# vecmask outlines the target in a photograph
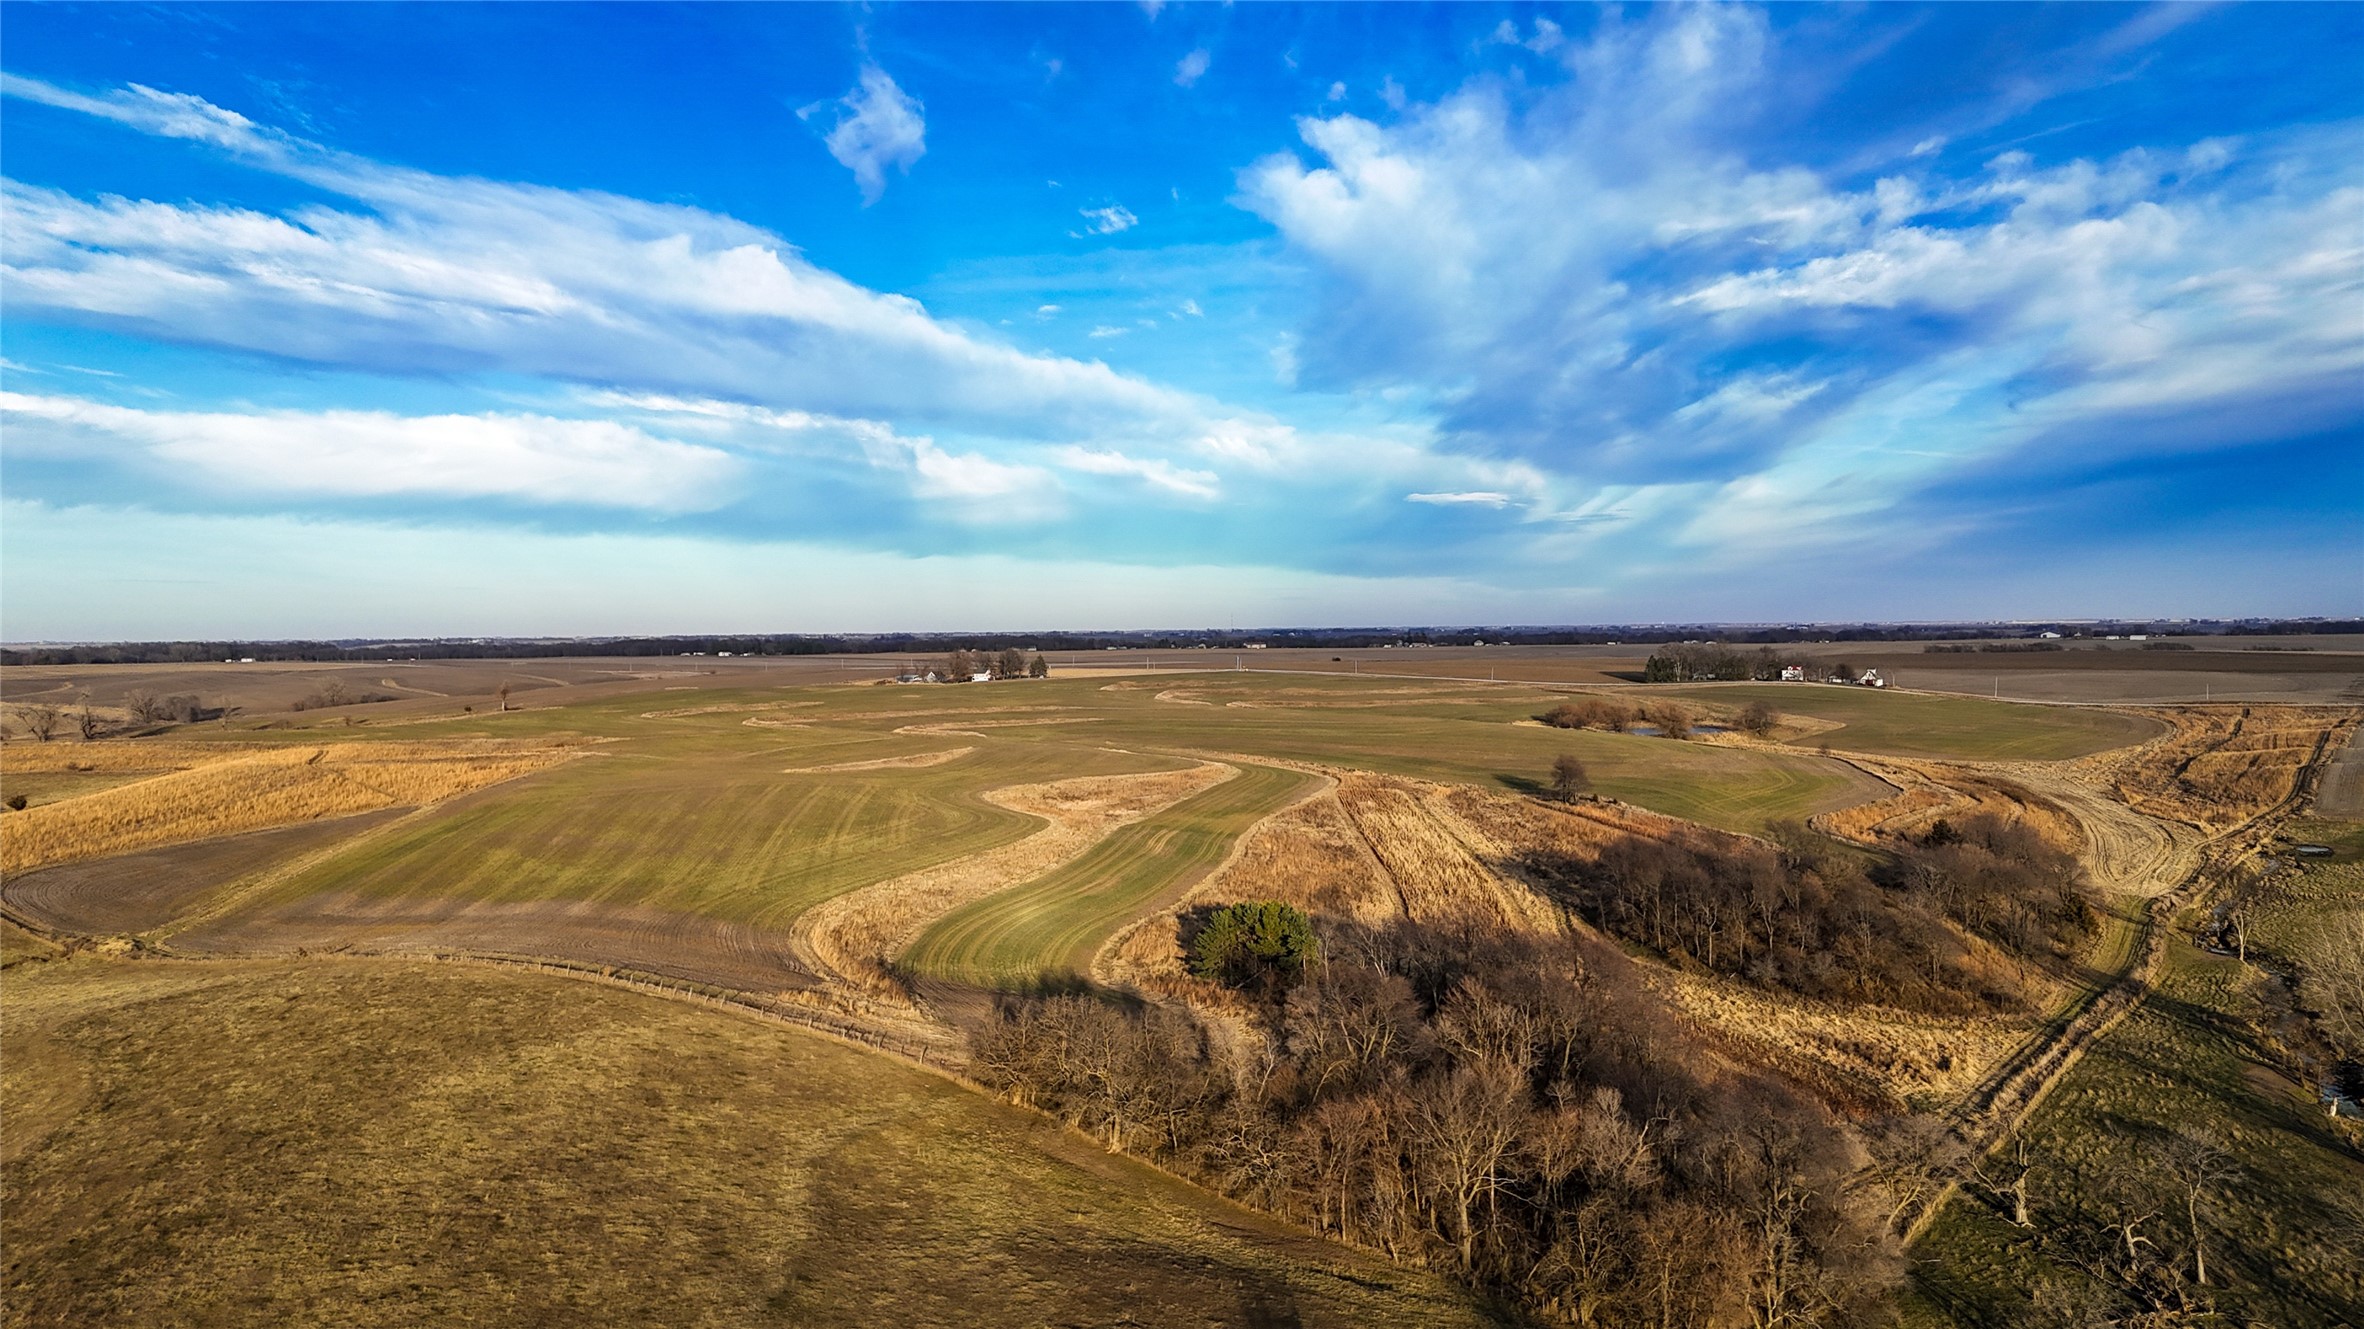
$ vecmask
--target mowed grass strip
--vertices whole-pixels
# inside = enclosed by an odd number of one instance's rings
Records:
[[[1238,835],[1312,788],[1317,778],[1281,768],[1242,764],[1238,776],[1150,818],[1121,829],[1076,860],[1044,876],[958,909],[931,926],[900,958],[907,967],[924,975],[986,986],[1012,986],[1085,971],[1098,948],[1120,928],[1220,862]]]
[[[1438,1326],[1487,1322],[1437,1277],[1304,1237],[938,1077],[801,1032],[613,987],[477,966],[315,960],[161,965],[83,959],[25,963],[8,971],[9,1018],[0,1034],[0,1191],[8,1207],[0,1322],[13,1326],[312,1325],[956,1326],[960,1329],[1033,1329],[1044,1324]]]
[[[1805,748],[1826,744],[1836,749],[1897,756],[1983,760],[2063,760],[2138,743],[2164,732],[2164,725],[2140,716],[2090,707],[2033,704],[1812,683],[1751,685],[1745,684],[1636,689],[1620,694],[1641,700],[1665,695],[1738,708],[1760,699],[1780,712],[1838,722],[1842,727],[1792,740]]]

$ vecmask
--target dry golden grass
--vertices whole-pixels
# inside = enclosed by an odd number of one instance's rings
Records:
[[[2085,847],[2086,837],[2077,819],[2058,804],[2010,780],[1945,763],[1910,759],[1855,757],[1854,762],[1898,787],[1899,792],[1890,798],[1812,817],[1809,825],[1825,834],[1869,845],[1920,839],[1942,818],[1958,822],[1969,816],[1985,816],[2029,826],[2055,847],[2074,854]]]
[[[1472,918],[1517,931],[1557,932],[1562,926],[1559,910],[1528,887],[1489,865],[1507,860],[1506,846],[1454,810],[1455,794],[1471,792],[1409,779],[1355,773],[1342,776],[1336,798],[1396,887],[1405,914],[1419,923]]]
[[[2254,705],[2164,708],[2150,713],[2176,726],[2173,733],[2143,746],[2104,769],[2119,798],[2142,812],[2212,829],[2240,824],[2288,799],[2306,762],[2327,733],[2332,751],[2348,741],[2364,714],[2355,708]]]
[[[1376,925],[1401,918],[1430,923],[1473,919],[1517,931],[1556,933],[1566,926],[1559,908],[1499,867],[1512,851],[1494,832],[1519,821],[1517,807],[1533,801],[1399,777],[1336,770],[1336,787],[1269,818],[1243,839],[1227,864],[1171,909],[1145,918],[1115,940],[1103,956],[1100,975],[1222,1016],[1240,1003],[1226,988],[1189,976],[1180,944],[1180,915],[1193,907],[1257,900],[1286,902],[1315,915]]]
[[[2025,1037],[2026,1023],[1997,1017],[1942,1018],[1875,1007],[1836,1007],[1792,997],[1777,997],[1716,976],[1654,970],[1654,981],[1690,1025],[1738,1059],[1780,1071],[1843,1103],[1868,1107],[1933,1107],[1963,1093]]]
[[[1111,832],[1233,777],[1236,770],[1212,762],[1179,770],[1118,776],[1082,778],[1002,788],[983,797],[1007,809],[1044,819],[1046,827],[1014,843],[902,875],[820,902],[795,920],[792,945],[819,968],[878,996],[897,998],[903,994],[887,963],[935,920],[966,903],[1035,878],[1080,855]]]
[[[1377,923],[1402,915],[1402,899],[1333,790],[1305,801],[1263,822],[1244,839],[1233,862],[1200,893],[1202,901],[1273,900],[1290,904],[1310,913]]]
[[[546,768],[574,754],[566,750],[473,742],[439,743],[340,744],[206,752],[215,759],[188,768],[13,814],[0,821],[0,872],[14,874],[79,860],[385,808],[425,805]],[[138,745],[123,745],[122,754],[138,752]]]

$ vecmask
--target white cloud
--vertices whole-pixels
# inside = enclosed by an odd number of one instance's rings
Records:
[[[1197,48],[1188,53],[1178,62],[1173,81],[1179,86],[1187,88],[1193,86],[1207,72],[1211,62],[1210,53],[1204,48]]]
[[[358,207],[310,204],[277,214],[241,208],[77,196],[9,181],[0,211],[0,237],[8,256],[0,288],[13,311],[63,313],[121,331],[379,372],[436,374],[480,370],[751,400],[840,416],[889,416],[1019,437],[1077,437],[1122,428],[1186,430],[1209,409],[1199,399],[1088,363],[1021,352],[935,320],[914,300],[868,290],[814,265],[779,236],[714,213],[599,194],[442,177],[381,165],[278,136],[224,132],[253,162],[359,203]],[[79,99],[119,119],[216,124],[176,104],[154,114],[149,100]]]
[[[0,392],[10,451],[81,457],[96,451],[127,453],[162,474],[238,494],[356,497],[425,496],[503,499],[677,512],[707,509],[727,502],[741,463],[723,451],[662,438],[615,422],[520,414],[400,416],[381,411],[175,412],[137,410],[68,398]]]
[[[1474,454],[1525,458],[1569,494],[1639,483],[1652,495],[1620,509],[1737,551],[1777,529],[1859,540],[1964,469],[2005,466],[2053,441],[2084,458],[2156,454],[2170,433],[2224,447],[2334,423],[2337,390],[2364,375],[2364,191],[2356,126],[2296,129],[2229,148],[2196,145],[2039,167],[2024,154],[2005,154],[1969,181],[1940,175],[1939,143],[1899,173],[1854,191],[1783,160],[1779,143],[1734,146],[1768,80],[1774,34],[1761,12],[1687,5],[1604,22],[1597,36],[1561,50],[1574,80],[1517,102],[1483,78],[1388,125],[1341,113],[1298,122],[1306,153],[1271,156],[1241,172],[1239,196],[1327,279],[1319,316],[1275,358],[1311,388],[1430,393],[1445,440]],[[1962,373],[1934,367],[1956,347],[1979,348],[1987,368],[2021,377],[1944,392]],[[1430,493],[1522,491],[1481,484],[1424,487]],[[2213,410],[2205,429],[2180,412]]]
[[[1092,328],[1088,335],[1095,339],[1105,339],[1119,337],[1126,335],[1130,329],[1108,325],[1099,325]]]
[[[1916,158],[1927,157],[1942,151],[1947,141],[1943,136],[1929,136],[1915,143],[1909,151],[1908,156]]]
[[[1344,81],[1334,81],[1329,87],[1324,100],[1333,101],[1343,100],[1346,96],[1348,90]]]
[[[1407,92],[1391,74],[1384,78],[1379,90],[1379,94],[1383,103],[1393,110],[1401,111],[1407,103]]]
[[[1119,203],[1103,207],[1079,209],[1079,214],[1086,219],[1085,233],[1093,235],[1104,235],[1120,233],[1138,224],[1138,217]]]
[[[1186,298],[1182,303],[1179,309],[1180,314],[1192,317],[1203,317],[1203,312],[1196,299]]]
[[[1512,503],[1511,495],[1493,491],[1458,491],[1454,492],[1416,492],[1405,495],[1407,501],[1438,506],[1478,506],[1500,509]]]
[[[876,64],[864,65],[856,88],[835,103],[839,113],[824,141],[833,158],[853,172],[867,207],[883,196],[888,166],[906,172],[925,154],[925,124],[922,104],[907,94]],[[828,104],[816,104],[799,111],[800,117],[809,119]]]
[[[1068,444],[1056,453],[1059,464],[1071,470],[1093,474],[1136,478],[1158,488],[1193,498],[1211,499],[1219,495],[1219,477],[1211,471],[1184,469],[1165,459],[1139,459],[1111,450],[1091,449]]]

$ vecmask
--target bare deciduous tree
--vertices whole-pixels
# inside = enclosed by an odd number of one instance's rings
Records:
[[[2203,1212],[2209,1205],[2211,1193],[2237,1175],[2233,1158],[2221,1137],[2211,1130],[2195,1129],[2179,1134],[2165,1152],[2165,1160],[2183,1194],[2193,1257],[2195,1281],[2201,1286],[2208,1286],[2205,1234],[2201,1226]]]
[[[1554,797],[1564,802],[1573,802],[1592,788],[1588,773],[1581,760],[1572,754],[1561,754],[1553,763],[1549,786]]]
[[[54,737],[61,719],[61,713],[57,707],[48,705],[35,705],[22,708],[19,712],[19,718],[28,731],[37,741],[47,743]]]
[[[2344,1058],[2364,1061],[2364,914],[2351,913],[2325,926],[2305,955],[2305,974],[2301,987],[2302,1000],[2318,1014],[2319,1027],[2334,1049]]]

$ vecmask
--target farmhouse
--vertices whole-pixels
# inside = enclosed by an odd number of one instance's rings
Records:
[[[1786,682],[1803,682],[1807,680],[1807,672],[1803,665],[1789,665],[1781,667],[1780,674],[1780,680]]]

